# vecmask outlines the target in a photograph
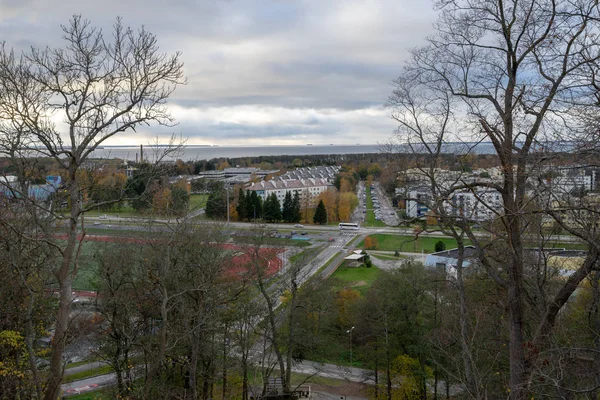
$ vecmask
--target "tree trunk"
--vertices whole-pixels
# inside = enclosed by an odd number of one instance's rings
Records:
[[[294,338],[295,332],[294,321],[294,317],[297,300],[297,285],[295,279],[292,279],[291,286],[291,301],[289,314],[288,323],[289,336],[287,346],[286,363],[285,380],[283,383],[282,381],[284,393],[291,393],[291,374],[293,354]]]
[[[158,352],[156,356],[151,364],[144,387],[144,398],[149,400],[154,378],[158,373],[163,362],[166,350],[167,336],[167,329],[168,315],[167,304],[168,302],[166,293],[164,293],[161,308],[161,313],[162,323],[160,333],[160,339]]]
[[[510,344],[509,353],[510,375],[510,398],[514,400],[526,400],[526,385],[525,360],[523,333],[523,307],[522,303],[523,291],[523,262],[522,253],[523,251],[518,213],[520,212],[514,204],[513,198],[506,198],[507,210],[515,212],[509,214],[508,219],[507,230],[509,245],[511,252],[511,258],[508,262],[508,289],[509,323]]]
[[[223,355],[222,378],[222,399],[225,400],[227,396],[227,375],[228,371],[227,366],[227,353],[228,331],[228,325],[226,322],[224,328],[223,351]]]
[[[61,389],[61,382],[63,375],[63,361],[62,357],[66,346],[67,335],[69,326],[72,301],[72,286],[71,267],[74,261],[77,239],[78,220],[80,213],[79,192],[74,169],[70,170],[70,181],[68,186],[68,190],[71,202],[71,209],[67,242],[64,250],[63,257],[60,267],[54,271],[59,287],[59,304],[58,308],[55,329],[55,333],[52,342],[52,352],[49,375],[46,385],[45,400],[54,400],[58,399]]]

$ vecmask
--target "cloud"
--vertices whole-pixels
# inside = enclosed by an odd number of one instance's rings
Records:
[[[131,27],[143,26],[157,35],[162,50],[166,52],[182,51],[188,85],[178,88],[170,101],[171,107],[180,124],[175,130],[157,127],[115,139],[113,143],[139,140],[156,135],[164,136],[173,131],[189,135],[189,142],[219,143],[227,139],[229,144],[303,142],[325,143],[366,142],[358,137],[366,134],[375,141],[383,141],[392,134],[394,128],[383,105],[391,90],[389,83],[399,72],[410,48],[424,42],[435,16],[430,2],[419,0],[375,0],[368,2],[353,0],[320,1],[306,0],[267,1],[257,0],[179,0],[171,3],[147,0],[87,2],[68,0],[53,2],[41,0],[0,1],[0,36],[11,46],[22,49],[31,46],[60,45],[60,24],[66,24],[71,14],[80,13],[108,33],[117,14]]]

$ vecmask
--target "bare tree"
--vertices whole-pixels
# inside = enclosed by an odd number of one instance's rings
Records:
[[[265,317],[263,334],[265,339],[264,344],[264,360],[270,359],[266,353],[273,353],[275,358],[274,365],[267,363],[265,370],[268,379],[274,368],[278,368],[282,394],[289,394],[293,392],[291,381],[291,375],[295,354],[301,340],[298,336],[297,329],[297,323],[298,313],[294,311],[298,305],[299,289],[312,274],[315,266],[308,252],[299,253],[295,256],[287,257],[288,263],[283,263],[281,272],[277,276],[271,263],[275,262],[275,256],[284,249],[279,248],[271,243],[265,226],[257,226],[255,230],[256,235],[253,243],[249,245],[247,250],[251,258],[248,266],[249,278],[254,284],[264,305],[265,311]]]
[[[497,282],[506,289],[509,319],[510,398],[525,399],[529,391],[533,367],[540,351],[546,346],[559,311],[579,284],[595,266],[599,248],[596,236],[584,235],[591,251],[581,268],[567,280],[561,289],[551,294],[544,312],[532,337],[527,337],[525,314],[527,295],[524,281],[527,273],[525,247],[529,214],[544,211],[559,219],[559,214],[551,209],[532,209],[532,197],[527,185],[532,177],[532,164],[541,160],[537,156],[557,139],[573,139],[590,133],[578,117],[584,115],[589,117],[596,108],[597,77],[600,48],[596,38],[600,22],[600,11],[597,2],[579,0],[564,2],[552,0],[445,0],[436,2],[440,13],[435,35],[428,39],[429,44],[414,51],[397,84],[410,79],[424,90],[436,94],[437,99],[448,98],[451,111],[462,123],[451,133],[474,142],[485,141],[490,143],[499,159],[501,174],[499,182],[471,181],[467,189],[488,188],[501,194],[502,204],[496,215],[501,229],[495,231],[507,252],[502,261],[495,260],[491,252],[481,251],[480,260]],[[412,112],[421,121],[434,118],[423,105],[414,104]],[[403,120],[406,110],[401,110],[395,119]],[[470,239],[477,242],[475,235],[469,235]],[[404,96],[400,90],[393,96]]]
[[[64,48],[34,49],[18,58],[3,46],[0,52],[0,72],[4,88],[0,95],[0,113],[5,128],[15,139],[10,142],[28,150],[34,155],[51,157],[57,161],[64,174],[66,191],[70,202],[70,214],[66,225],[68,233],[66,243],[61,248],[61,259],[54,273],[58,283],[60,296],[55,328],[50,371],[45,394],[45,399],[57,399],[63,372],[62,357],[66,342],[71,304],[71,283],[78,270],[78,231],[82,224],[85,208],[81,202],[78,173],[94,150],[108,139],[118,134],[152,123],[169,125],[173,123],[165,104],[175,87],[183,83],[182,66],[179,53],[168,55],[160,53],[156,37],[142,28],[138,32],[123,26],[119,18],[114,25],[111,38],[105,37],[102,31],[91,26],[90,22],[75,15],[63,29]],[[53,123],[57,118],[61,120],[60,126]]]

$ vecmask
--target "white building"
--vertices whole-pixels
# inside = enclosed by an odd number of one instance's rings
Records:
[[[326,180],[309,178],[310,179],[284,180],[274,180],[257,182],[247,189],[255,192],[264,200],[273,193],[275,193],[281,205],[285,198],[287,192],[291,192],[292,196],[296,190],[299,194],[302,205],[307,201],[311,207],[315,206],[317,197],[322,193],[328,190],[332,190],[334,186]]]
[[[300,168],[286,172],[286,173],[278,177],[277,179],[282,180],[317,179],[325,180],[332,183],[340,170],[340,166],[318,166],[316,167],[310,167]]]

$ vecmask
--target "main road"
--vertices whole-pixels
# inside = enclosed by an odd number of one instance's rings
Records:
[[[124,230],[138,230],[145,229],[149,223],[159,226],[161,224],[174,224],[182,220],[174,219],[120,217],[111,215],[105,218],[97,217],[87,217],[86,219],[94,224],[86,226],[90,228]],[[296,224],[270,223],[265,225],[271,230],[284,231],[328,232],[329,233],[340,232],[339,226],[327,225],[304,225],[300,227]],[[397,226],[389,226],[387,227],[361,227],[357,230],[353,230],[356,234],[367,235],[375,233],[390,234],[402,236],[415,236],[415,229]],[[219,224],[235,229],[242,229],[250,230],[255,228],[256,224],[252,222],[243,222],[203,221],[200,223]],[[581,241],[577,238],[569,235],[556,235],[557,242],[570,243],[576,243]],[[438,231],[421,231],[417,235],[432,237],[448,237]],[[475,237],[485,238],[490,236],[490,232],[480,231],[474,231]]]

